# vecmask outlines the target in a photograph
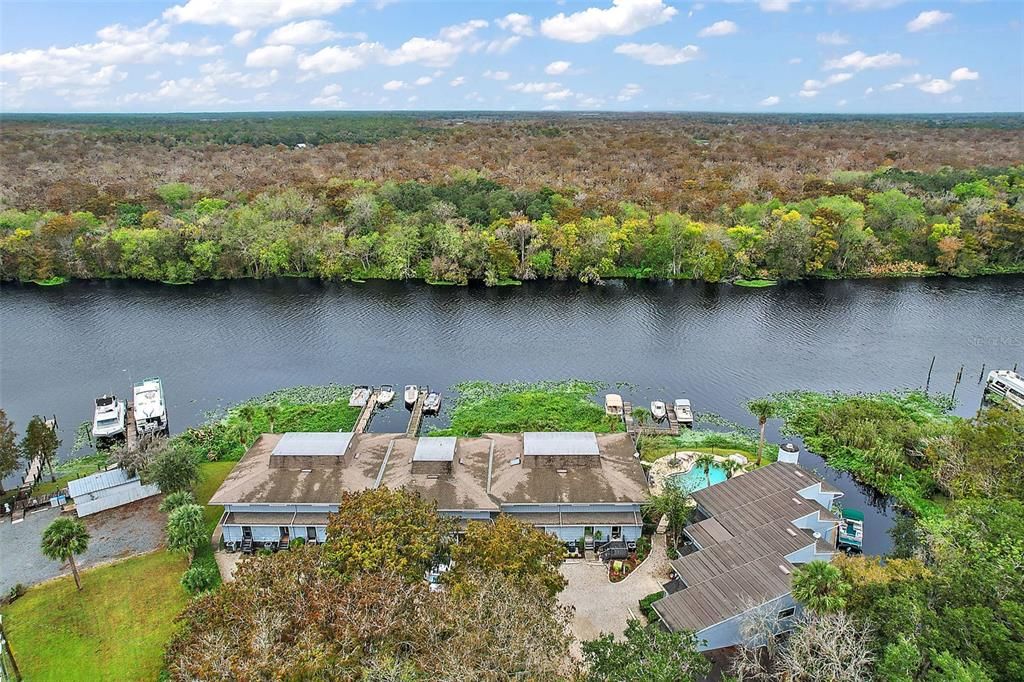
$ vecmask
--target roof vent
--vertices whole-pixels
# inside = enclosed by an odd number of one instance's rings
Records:
[[[512,465],[517,465],[521,464],[521,459],[519,458],[515,458],[510,461],[511,466]]]
[[[805,475],[800,471],[798,470],[793,472],[797,476],[802,478]]]
[[[301,473],[311,473],[312,469],[303,469],[302,468]]]
[[[437,474],[431,474],[426,476],[427,479],[438,479],[441,477]]]
[[[786,530],[790,535],[795,537],[797,534],[792,528],[788,527],[787,526]]]
[[[792,497],[794,498],[791,498],[794,503],[799,505],[802,504],[802,500],[796,497]]]
[[[821,540],[822,536],[820,532],[816,531],[812,533],[812,537],[817,540]]]
[[[555,469],[558,474],[563,474],[563,475],[568,473],[568,470],[563,468],[559,469]]]
[[[779,568],[782,572],[786,574],[790,574],[790,570],[785,566],[780,564]]]

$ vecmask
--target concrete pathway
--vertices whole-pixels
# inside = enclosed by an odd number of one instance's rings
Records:
[[[623,581],[616,583],[608,582],[608,566],[600,562],[591,563],[580,560],[565,561],[560,571],[569,583],[558,596],[559,603],[574,608],[572,629],[577,641],[593,639],[604,633],[611,633],[620,637],[625,630],[627,620],[631,618],[643,619],[639,609],[639,600],[654,592],[661,591],[663,583],[668,582],[670,569],[667,557],[665,536],[655,534],[651,553],[639,567]]]
[[[239,562],[244,555],[240,552],[234,552],[230,553],[222,550],[218,550],[214,552],[214,556],[223,581],[228,582],[233,581],[238,562]]]

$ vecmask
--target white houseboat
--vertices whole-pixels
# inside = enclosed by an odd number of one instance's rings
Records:
[[[161,379],[154,377],[135,383],[133,390],[133,406],[136,430],[140,436],[162,433],[166,434],[169,430],[167,415]]]
[[[92,427],[93,437],[99,442],[123,437],[125,432],[126,412],[126,406],[124,400],[119,400],[113,395],[104,395],[95,399],[94,417]]]
[[[1024,377],[1012,370],[993,370],[988,373],[984,396],[987,402],[1010,405],[1018,409],[1024,409]]]

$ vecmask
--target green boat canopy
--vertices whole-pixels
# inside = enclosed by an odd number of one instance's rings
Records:
[[[864,521],[864,516],[863,512],[853,509],[843,509],[843,517],[850,520],[857,521]]]

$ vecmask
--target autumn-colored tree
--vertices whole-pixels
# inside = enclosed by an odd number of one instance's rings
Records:
[[[33,416],[26,427],[21,443],[21,448],[25,459],[29,461],[38,457],[44,466],[48,467],[52,482],[56,480],[53,468],[53,461],[61,444],[61,442],[56,433],[56,428],[47,423],[45,419],[37,415]]]

